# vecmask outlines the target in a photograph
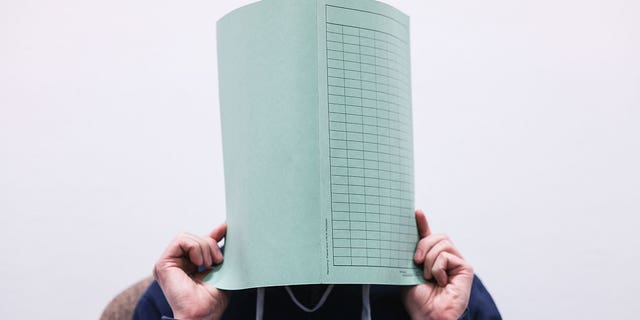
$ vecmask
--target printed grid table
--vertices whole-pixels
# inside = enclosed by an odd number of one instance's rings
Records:
[[[416,242],[413,201],[413,162],[410,89],[409,46],[407,41],[384,31],[337,23],[328,17],[326,25],[329,122],[332,219],[333,260],[334,266],[379,266],[401,268],[413,268],[412,260]],[[366,12],[360,14],[376,14]]]

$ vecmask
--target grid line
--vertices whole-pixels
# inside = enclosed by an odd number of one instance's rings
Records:
[[[329,123],[329,148],[330,164],[333,254],[333,264],[343,266],[413,268],[412,257],[417,238],[413,221],[413,153],[411,131],[409,50],[407,41],[385,31],[326,21],[327,61],[327,92]],[[357,10],[362,12],[378,14],[374,12]]]

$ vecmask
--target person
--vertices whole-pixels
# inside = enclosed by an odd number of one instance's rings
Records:
[[[404,319],[502,319],[492,298],[469,264],[446,235],[432,233],[425,215],[420,209],[415,214],[420,239],[415,249],[414,262],[422,267],[426,283],[413,286],[353,285],[317,285],[274,287],[231,291],[216,289],[201,280],[212,270],[204,267],[223,263],[223,250],[216,244],[225,237],[227,225],[223,224],[214,229],[208,236],[202,237],[182,232],[172,241],[154,266],[154,282],[141,297],[134,312],[134,319],[245,319],[249,318],[296,319],[355,319],[359,318]]]

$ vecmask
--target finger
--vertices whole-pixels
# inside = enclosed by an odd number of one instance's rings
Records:
[[[215,246],[212,246],[211,249],[214,264],[221,264],[224,259],[223,255],[217,244],[220,241],[226,236],[227,226],[225,222],[214,229],[210,234],[210,238],[216,242]]]
[[[187,256],[191,262],[197,266],[203,265],[204,263],[204,258],[199,243],[198,243],[192,239],[186,239],[184,243],[185,243],[185,247],[187,254]]]
[[[432,234],[431,233],[431,232],[428,222],[424,213],[422,210],[418,209],[415,213],[416,222],[418,230],[418,233],[420,238],[424,238]]]
[[[221,251],[219,246],[218,248],[218,243],[213,240],[214,239],[208,238],[211,239],[212,244],[209,248],[209,251],[211,251],[211,256],[213,259],[213,264],[221,264],[224,260],[224,256],[222,253],[222,249]]]
[[[418,243],[414,257],[415,264],[425,264],[423,265],[425,279],[431,279],[432,277],[431,270],[438,255],[442,252],[448,252],[462,257],[459,252],[450,240],[446,234],[435,234],[422,239]]]
[[[426,257],[426,255],[435,244],[440,241],[447,239],[447,236],[443,234],[435,234],[428,237],[423,238],[418,242],[414,256],[414,261],[418,264],[423,264]]]
[[[178,268],[189,274],[196,271],[198,265],[202,263],[202,254],[198,243],[192,239],[188,233],[179,233],[171,242],[156,264],[153,275],[158,276],[165,271],[175,268]]]
[[[424,264],[426,269],[431,270],[437,259],[441,254],[445,252],[451,254],[461,257],[460,253],[458,251],[448,237],[434,244],[428,252],[427,252]]]
[[[436,280],[437,284],[442,287],[445,287],[448,283],[447,267],[451,254],[445,252],[438,256],[431,269],[431,272]]]
[[[210,234],[209,236],[215,240],[217,242],[221,241],[224,236],[225,236],[227,231],[227,227],[226,223],[223,223],[215,228]]]
[[[182,233],[176,238],[177,246],[178,250],[182,253],[180,257],[186,256],[189,260],[189,261],[197,266],[203,265],[204,261],[203,251],[200,244],[193,235],[186,233]]]
[[[222,253],[218,244],[213,238],[207,237],[208,247],[209,254],[211,255],[212,259],[212,265],[214,265],[221,264],[224,258]]]
[[[165,250],[166,251],[162,254],[162,258],[169,259],[182,258],[189,252],[183,249],[186,248],[186,244],[182,245],[181,244],[187,236],[187,232],[182,232],[177,235],[171,242]]]
[[[438,285],[445,287],[448,284],[452,284],[463,287],[470,287],[473,280],[474,275],[472,266],[462,258],[453,254],[444,251],[436,260],[431,270]]]
[[[208,250],[205,250],[205,248],[203,248],[203,241],[196,236],[191,234],[186,234],[185,237],[186,237],[195,244],[194,248],[191,250],[195,251],[199,251],[199,254],[195,255],[200,257],[198,261],[201,261],[197,263],[195,261],[191,259],[191,255],[190,257],[191,252],[189,252],[189,256],[191,261],[199,266],[206,265],[206,261],[207,259],[206,255]]]
[[[189,235],[193,238],[192,239],[198,242],[203,258],[203,264],[201,265],[208,267],[212,265],[213,263],[213,258],[211,254],[210,246],[213,241],[211,238],[207,237],[202,237],[193,235]]]
[[[217,243],[213,243],[214,241],[209,237],[204,236],[206,237],[199,237],[205,259],[204,266],[208,268],[209,267],[213,265],[213,262],[214,258],[210,249],[212,245],[217,246]]]

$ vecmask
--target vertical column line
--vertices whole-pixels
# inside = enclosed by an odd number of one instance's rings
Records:
[[[362,158],[363,186],[364,212],[364,224],[365,228],[364,235],[364,247],[366,258],[366,265],[369,265],[368,244],[368,221],[367,196],[366,188],[367,190],[367,178],[366,174],[365,165],[364,140],[364,99],[363,95],[362,66],[361,38],[361,29],[357,27],[358,35],[358,64],[360,75],[360,112],[361,128]]]
[[[376,100],[376,109],[375,107],[376,113],[376,162],[378,178],[377,180],[378,198],[378,204],[379,222],[381,219],[383,214],[381,209],[380,174],[380,132],[379,109],[379,90],[377,68],[378,68],[377,63],[376,38],[376,33],[377,32],[373,31],[373,47],[374,53],[373,57],[374,65],[374,77]],[[381,263],[383,265],[382,254],[380,249]],[[382,247],[382,239],[380,239],[379,247]],[[381,225],[379,223],[380,235],[382,235],[381,231]]]
[[[349,220],[349,265],[353,265],[353,246],[352,223],[351,196],[351,176],[349,171],[350,165],[349,151],[348,144],[347,116],[346,109],[347,108],[346,101],[346,91],[345,87],[346,77],[346,70],[344,62],[345,51],[344,30],[344,26],[340,26],[341,38],[341,45],[342,49],[341,52],[343,79],[342,87],[343,101],[344,112],[345,136],[344,138],[345,142],[345,157],[347,161],[347,168],[346,172],[347,178],[347,201]]]

